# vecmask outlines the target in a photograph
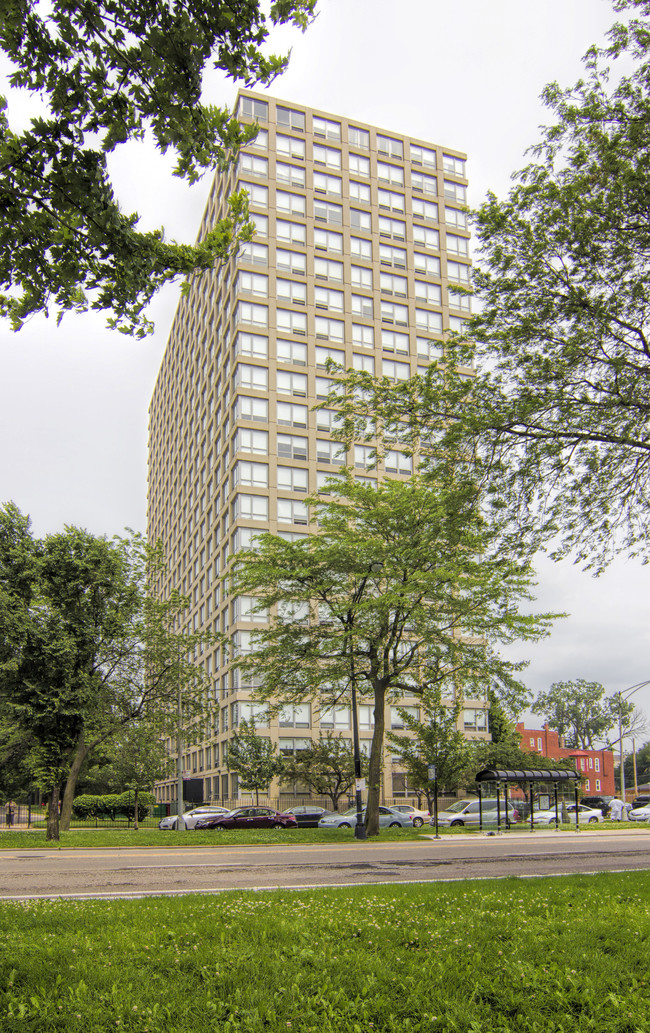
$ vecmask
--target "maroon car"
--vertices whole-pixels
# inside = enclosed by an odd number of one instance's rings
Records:
[[[298,827],[295,816],[288,813],[278,812],[270,808],[260,806],[238,808],[224,815],[216,815],[200,819],[196,824],[196,830],[209,829],[225,830],[230,829],[251,829],[268,828],[277,829]]]

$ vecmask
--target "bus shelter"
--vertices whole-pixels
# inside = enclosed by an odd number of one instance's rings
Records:
[[[531,831],[534,831],[534,793],[533,786],[543,785],[553,792],[555,815],[555,827],[559,829],[560,819],[558,789],[572,789],[575,801],[575,829],[579,830],[578,784],[582,776],[574,770],[558,769],[545,770],[541,769],[517,770],[485,769],[476,774],[479,802],[479,826],[483,828],[483,811],[484,789],[494,785],[496,790],[497,814],[497,831],[501,828],[502,821],[501,810],[501,792],[503,788],[503,825],[509,827],[508,811],[509,807],[508,789],[514,785],[519,785],[527,796],[530,808],[529,818]]]

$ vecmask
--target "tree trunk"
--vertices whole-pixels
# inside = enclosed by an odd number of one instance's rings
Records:
[[[84,733],[82,730],[74,750],[71,767],[66,781],[61,809],[60,826],[63,831],[69,831],[74,797],[75,793],[77,780],[83,763],[89,751],[84,741]]]
[[[382,759],[385,725],[385,690],[383,685],[375,685],[374,694],[374,729],[369,766],[368,781],[368,793],[365,824],[368,836],[375,836],[379,834],[379,807],[381,783]]]
[[[138,818],[139,796],[139,790],[136,788],[134,791],[135,804],[134,809],[134,830],[138,830]]]
[[[60,784],[58,782],[51,787],[48,805],[46,832],[46,841],[60,841],[59,806]]]

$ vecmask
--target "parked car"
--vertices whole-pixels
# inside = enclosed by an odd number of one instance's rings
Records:
[[[465,800],[456,801],[438,814],[438,825],[443,827],[478,826],[480,822],[479,800]],[[484,823],[496,823],[498,814],[496,799],[489,798],[482,801],[482,814]],[[509,800],[508,809],[508,823],[516,823],[519,813]],[[500,816],[502,823],[506,823],[505,803],[501,800],[500,807]],[[435,818],[432,816],[430,823],[435,825]]]
[[[635,809],[642,808],[650,806],[650,795],[641,795],[632,800],[632,808]]]
[[[215,805],[203,805],[183,813],[183,821],[186,829],[195,829],[198,820],[204,817],[220,815],[230,813],[228,808]],[[178,816],[175,814],[170,814],[158,823],[159,828],[165,830],[174,830],[177,828]]]
[[[635,807],[629,812],[629,821],[650,821],[650,805]]]
[[[298,828],[295,815],[283,812],[279,812],[267,807],[258,806],[237,808],[223,815],[218,815],[200,818],[195,827],[200,830],[211,829],[221,830],[270,828],[274,829],[289,828]]]
[[[324,817],[334,814],[335,812],[319,806],[306,804],[308,805],[300,805],[286,809],[284,813],[291,814],[295,817],[299,827],[318,827],[319,820]]]
[[[602,811],[599,807],[591,807],[580,804],[578,808],[578,812],[579,822],[593,823],[605,821]],[[555,807],[547,810],[535,811],[533,818],[534,824],[554,824],[556,819]],[[566,805],[566,810],[570,821],[575,822],[575,803]],[[562,822],[562,806],[558,804],[559,821]]]
[[[408,804],[394,804],[392,809],[405,814],[410,814],[413,820],[413,827],[417,828],[422,827],[424,823],[429,821],[431,816],[429,811],[418,809]]]
[[[405,814],[391,807],[379,806],[379,826],[383,828],[401,827],[414,828],[414,823],[410,814]],[[350,828],[356,826],[357,817],[356,806],[340,814],[335,814],[322,818],[317,827],[326,829],[343,828]],[[363,820],[365,820],[365,807],[362,812]]]
[[[613,798],[613,795],[604,796],[600,795],[596,796],[583,796],[580,801],[581,804],[589,807],[600,808],[603,817],[607,817],[610,802]]]

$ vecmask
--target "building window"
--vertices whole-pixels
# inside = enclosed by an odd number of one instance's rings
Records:
[[[457,255],[463,257],[468,257],[469,253],[469,241],[467,238],[454,235],[447,233],[446,240],[446,245],[448,253]]]
[[[371,195],[370,186],[367,184],[361,183],[354,181],[350,181],[349,188],[349,194],[351,201],[357,202],[370,205],[371,201]]]
[[[350,238],[350,255],[354,258],[359,258],[370,261],[372,260],[372,245],[371,241],[361,238],[353,237]]]
[[[318,462],[334,465],[345,465],[345,450],[343,445],[338,442],[319,439],[316,440],[316,457]]]
[[[444,195],[446,199],[451,200],[459,204],[465,205],[467,200],[467,188],[463,185],[453,182],[445,180],[444,183]]]
[[[268,208],[268,187],[256,184],[251,184],[244,182],[239,183],[239,187],[246,190],[249,196],[249,203],[256,206],[264,208]]]
[[[242,271],[237,276],[235,289],[237,293],[246,293],[262,297],[268,297],[268,277],[262,274],[250,272]]]
[[[404,170],[400,167],[393,166],[382,162],[377,162],[377,175],[379,182],[386,183],[392,186],[397,186],[404,187]]]
[[[289,394],[306,397],[307,391],[307,377],[305,374],[288,371],[278,370],[276,377],[276,386],[279,393]]]
[[[411,457],[405,455],[398,450],[388,450],[384,456],[384,468],[387,473],[394,473],[402,475],[411,475],[413,471],[413,462]],[[403,376],[395,379],[405,379]]]
[[[305,116],[304,112],[279,106],[276,109],[276,121],[279,126],[294,131],[301,132],[305,132]]]
[[[277,330],[281,333],[292,333],[302,335],[306,335],[307,329],[307,317],[306,313],[280,309],[276,311],[276,320]]]
[[[243,494],[235,494],[232,506],[232,520],[243,519],[263,521],[268,521],[268,499],[266,496]]]
[[[276,222],[276,236],[279,242],[305,246],[306,244],[306,228],[304,224],[293,223],[285,220],[278,219]]]
[[[330,708],[322,709],[320,713],[320,728],[350,729],[350,707],[338,706]]]
[[[374,357],[369,355],[353,353],[352,360],[352,368],[356,370],[366,372],[374,376],[375,366]]]
[[[313,153],[314,162],[334,170],[340,170],[342,165],[341,158],[341,151],[318,144],[314,144]]]
[[[314,228],[314,245],[317,250],[324,250],[340,254],[343,254],[343,236],[338,233],[318,228]]]
[[[465,159],[452,156],[453,155],[443,154],[443,167],[445,172],[451,174],[464,178],[465,178],[465,168],[466,164]]]
[[[285,434],[277,434],[277,453],[279,458],[290,459],[302,461],[306,461],[308,457],[308,438]]]
[[[424,337],[416,337],[416,345],[418,358],[424,358],[429,362],[435,359],[442,357],[443,353],[443,348],[441,343]]]
[[[279,490],[286,490],[306,493],[308,490],[308,471],[303,468],[277,466],[277,486]]]
[[[348,137],[349,145],[363,149],[368,150],[370,146],[370,135],[367,130],[351,126],[348,128]]]
[[[436,177],[426,175],[426,174],[413,171],[411,176],[412,186],[412,190],[416,190],[428,195],[433,196],[437,196],[437,181]]]
[[[321,368],[327,368],[328,363],[332,362],[341,367],[345,366],[345,354],[343,351],[319,345],[315,350],[316,367]]]
[[[338,411],[327,409],[320,409],[316,411],[316,426],[318,430],[331,432],[336,425],[339,417]]]
[[[382,293],[403,297],[407,297],[407,279],[404,277],[382,272],[380,275],[380,288]]]
[[[415,289],[415,297],[417,301],[423,302],[429,304],[435,304],[440,305],[442,300],[442,294],[441,287],[437,284],[427,283],[416,280],[414,285]]]
[[[439,231],[418,225],[413,225],[413,239],[415,244],[436,250],[439,250],[440,244],[440,240]]]
[[[286,728],[291,727],[298,728],[311,728],[311,708],[309,703],[284,706],[278,714],[279,728]]]
[[[235,419],[240,419],[261,422],[268,422],[268,399],[239,395],[237,398],[235,406]]]
[[[342,343],[344,340],[344,325],[343,321],[316,316],[315,321],[315,332],[317,338],[326,339]]]
[[[268,159],[255,155],[243,153],[239,157],[238,170],[239,174],[255,176],[262,178],[268,178]]]
[[[412,200],[412,209],[414,217],[429,221],[438,222],[438,207],[437,203],[414,197]]]
[[[600,759],[595,757],[594,762],[594,768],[596,772],[600,772]]]
[[[304,366],[307,364],[307,345],[302,342],[295,342],[290,340],[278,339],[276,343],[276,352],[278,361],[281,362]]]
[[[406,226],[403,221],[384,216],[379,216],[378,225],[379,223],[379,232],[381,237],[397,239],[398,240],[406,240]]]
[[[385,155],[394,158],[403,159],[404,154],[403,141],[378,134],[377,137],[377,150],[379,154]]]
[[[440,259],[436,256],[422,254],[415,252],[413,256],[414,268],[415,272],[423,275],[435,277],[440,277],[441,271]]]
[[[413,144],[411,144],[410,151],[411,163],[426,166],[432,168],[437,168],[437,159],[435,150]]]
[[[239,363],[235,369],[235,380],[237,387],[242,387],[246,389],[252,389],[260,391],[264,391],[268,390],[268,369],[265,367]]]
[[[249,216],[254,225],[257,237],[268,237],[268,216],[259,213],[251,212]]]
[[[356,324],[352,324],[352,340],[354,345],[370,348],[374,348],[374,328],[371,326]]]
[[[370,213],[356,209],[350,209],[350,224],[351,228],[370,233],[372,225]]]
[[[390,715],[391,727],[392,730],[403,730],[405,726],[404,718],[400,712],[401,711],[406,714],[414,720],[419,721],[419,707],[407,706],[405,707],[391,707]]]
[[[447,265],[447,271],[448,279],[461,284],[469,284],[471,280],[470,270],[469,266],[452,260],[448,260]]]
[[[366,178],[370,177],[370,159],[361,155],[351,154],[349,156],[349,169],[350,175],[357,175]]]
[[[445,220],[447,225],[457,229],[468,230],[468,217],[467,213],[458,209],[445,207]]]
[[[305,175],[305,169],[281,162],[276,162],[276,182],[304,189],[306,184]]]
[[[293,216],[304,217],[306,213],[306,206],[305,197],[281,190],[276,190],[276,207],[277,211],[283,214],[288,214]]]
[[[277,519],[278,523],[287,523],[303,525],[307,525],[309,520],[307,504],[299,500],[277,498]]]
[[[246,302],[238,302],[235,311],[235,323],[243,322],[267,328],[268,324],[268,310],[267,306],[260,305]]]
[[[239,103],[239,115],[256,120],[257,121],[268,121],[268,103],[264,101],[249,97],[241,96]]]
[[[264,360],[268,359],[268,338],[261,335],[243,332],[239,332],[236,337],[235,342],[235,354],[239,354]]]
[[[268,266],[268,246],[250,241],[240,244],[239,259],[241,262],[263,266]]]
[[[426,330],[431,333],[442,333],[442,314],[438,312],[434,312],[420,309],[415,309],[415,323],[417,328]]]
[[[404,326],[408,326],[408,310],[407,306],[381,300],[381,318],[383,322],[393,323]]]
[[[543,751],[543,741],[541,737],[537,737],[537,751],[540,753],[544,752]]]
[[[464,717],[464,726],[465,730],[470,730],[488,732],[488,712],[484,709],[472,708],[470,709],[465,709],[463,713]]]
[[[304,305],[306,304],[307,294],[305,283],[280,279],[276,279],[276,300],[285,303],[290,303]]]
[[[333,141],[341,142],[341,124],[318,116],[314,116],[313,121],[313,134]]]
[[[252,454],[268,455],[268,432],[246,428],[238,428],[234,438],[234,452],[246,452]]]
[[[369,319],[373,318],[373,298],[353,294],[351,297],[351,311],[353,316]]]
[[[344,312],[344,293],[340,291],[320,286],[316,286],[314,293],[314,300],[316,308],[323,309],[334,312]]]
[[[279,425],[303,427],[307,427],[308,411],[307,406],[294,403],[277,402],[277,422]]]
[[[276,249],[276,268],[281,272],[288,272],[294,275],[306,275],[306,256],[303,254],[289,251],[282,249]]]
[[[268,709],[257,703],[243,702],[239,704],[240,721],[246,721],[256,727],[268,727],[269,723],[269,716]]]
[[[336,282],[343,282],[343,278],[344,268],[343,263],[332,260],[316,257],[314,260],[314,272],[316,279],[332,280]]]
[[[301,139],[297,139],[277,133],[276,136],[276,151],[280,156],[296,159],[305,159],[305,141]]]
[[[601,783],[600,779],[596,779],[595,782],[595,786],[596,792],[600,792],[601,790]]]
[[[380,209],[391,211],[404,215],[405,213],[405,196],[394,191],[384,190],[380,189],[378,192],[378,201]]]
[[[382,329],[381,336],[382,350],[392,353],[403,354],[408,355],[410,351],[410,342],[408,334],[401,333],[401,332]]]
[[[334,196],[341,197],[342,193],[342,181],[339,177],[322,173],[314,173],[313,182],[315,192],[325,193]]]
[[[382,359],[382,376],[387,377],[394,381],[404,381],[410,378],[410,368],[409,364],[393,360],[386,359]]]

